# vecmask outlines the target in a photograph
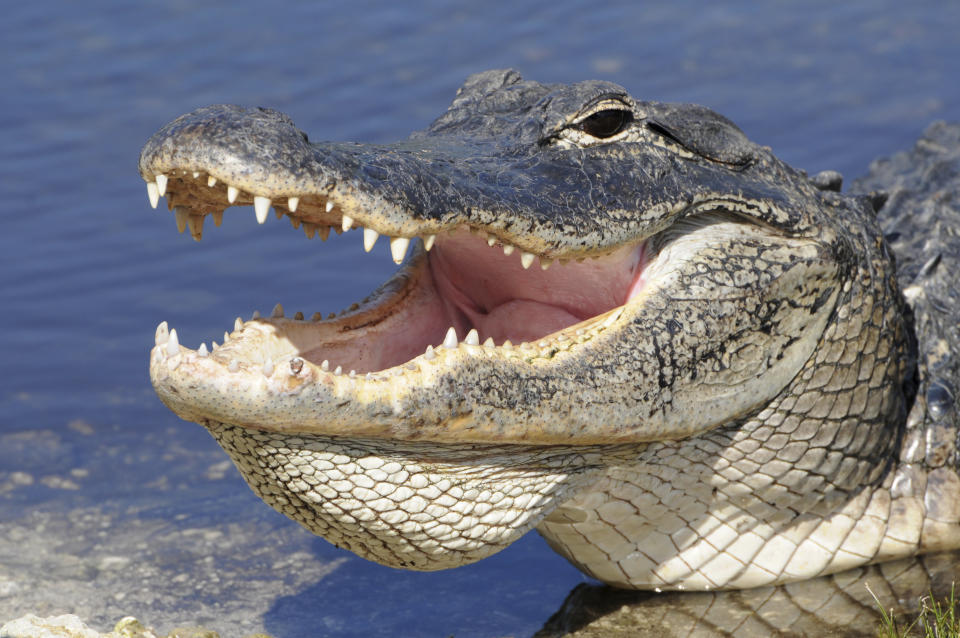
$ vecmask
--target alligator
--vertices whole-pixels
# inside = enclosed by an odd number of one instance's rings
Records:
[[[151,381],[162,401],[179,416],[207,427],[263,501],[332,543],[385,566],[432,571],[471,563],[501,550],[533,528],[584,573],[615,587],[652,590],[739,589],[803,580],[873,563],[960,547],[960,460],[957,455],[960,318],[960,132],[943,124],[926,143],[930,161],[921,179],[843,195],[839,173],[811,175],[787,165],[725,118],[703,106],[642,101],[606,80],[552,85],[523,80],[513,69],[470,75],[447,110],[426,129],[394,144],[314,143],[285,115],[270,109],[220,105],[201,108],[164,125],[144,146],[138,163],[153,208],[165,196],[179,228],[200,240],[207,214],[219,225],[226,207],[252,205],[261,224],[272,210],[311,238],[361,228],[365,251],[384,235],[399,270],[377,290],[340,313],[287,316],[279,303],[269,317],[238,318],[221,343],[187,349],[165,322],[159,325],[150,359]]]

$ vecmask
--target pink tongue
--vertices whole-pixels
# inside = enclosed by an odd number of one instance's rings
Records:
[[[462,339],[470,328],[476,328],[482,341],[491,336],[498,345],[507,338],[515,343],[534,340],[625,303],[641,271],[643,256],[643,247],[624,248],[600,259],[563,265],[554,264],[545,272],[537,259],[527,270],[522,268],[518,251],[505,256],[500,246],[489,247],[483,240],[464,232],[442,238],[429,254],[430,264],[436,286],[452,323]]]

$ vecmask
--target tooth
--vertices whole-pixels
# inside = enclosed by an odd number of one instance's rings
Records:
[[[167,342],[169,338],[169,334],[168,325],[166,321],[162,321],[157,327],[155,334],[155,345],[160,345]]]
[[[254,205],[256,217],[259,224],[264,224],[267,218],[271,202],[269,198],[258,196],[254,196]]]
[[[204,220],[204,216],[200,214],[192,214],[187,217],[187,222],[192,238],[196,241],[200,241],[202,238]]]
[[[540,265],[542,270],[546,271],[553,262],[553,259],[542,257],[540,259]]]
[[[332,211],[334,207],[334,203],[332,201],[328,200],[325,205],[325,212],[329,213],[330,212]]]
[[[333,373],[333,374],[338,376],[342,374],[342,366],[340,366],[338,365],[335,369]]]
[[[148,197],[152,208],[156,209],[158,205],[160,195],[159,194],[158,185],[154,182],[148,182],[147,187]]]
[[[237,372],[239,368],[239,364],[237,360],[235,359],[230,361],[228,365],[228,370],[231,372]]]
[[[238,316],[235,320],[234,327],[234,331],[235,331],[239,332],[243,330],[243,320],[239,317]]]
[[[522,251],[521,252],[521,264],[524,269],[528,269],[532,263],[534,259],[534,254]]]
[[[202,343],[198,349],[196,354],[200,357],[207,357],[208,355],[209,354],[205,343]]]
[[[508,339],[506,340],[505,340],[501,346],[501,348],[508,350],[512,350],[513,346],[512,342]]]
[[[303,229],[305,234],[307,238],[312,239],[316,236],[317,227],[313,224],[309,223],[303,223]]]
[[[363,228],[363,237],[364,249],[367,253],[371,251],[376,241],[379,236],[378,232],[370,228]]]
[[[236,187],[232,186],[227,186],[227,199],[230,204],[234,203],[239,195],[239,191]]]
[[[497,238],[492,235],[488,235],[487,242],[488,246],[493,247],[495,244],[497,240],[495,239]]]
[[[216,227],[220,227],[222,223],[223,217],[223,210],[222,210],[212,212],[213,219]]]
[[[483,346],[488,348],[495,347],[495,345],[494,340],[491,338],[493,337],[489,337],[483,342]]]
[[[188,210],[183,208],[178,207],[174,209],[175,215],[176,225],[179,233],[183,233],[185,231],[187,224],[187,219],[189,215]]]
[[[296,229],[300,228],[302,221],[298,218],[290,215],[289,219],[292,227]],[[278,214],[278,219],[282,218],[282,212],[275,208],[275,210]]]
[[[320,367],[324,372],[329,371],[329,361],[327,360],[323,360]]]
[[[282,210],[275,207],[274,210],[275,215],[278,220],[282,219],[284,214]],[[295,228],[299,228],[299,220],[295,218],[291,218],[291,222]]]
[[[457,336],[455,329],[451,326],[448,330],[444,338],[442,345],[443,347],[453,349],[451,348],[456,348],[458,343]]]
[[[199,178],[200,174],[200,172],[198,171],[193,171],[192,173],[192,177],[195,179]]]
[[[296,320],[301,321],[304,319],[304,315],[302,311],[297,311],[294,316],[295,321]]]
[[[353,224],[353,219],[347,215],[343,215],[342,220],[342,227],[343,231],[349,231]],[[329,206],[329,201],[328,204]]]
[[[223,343],[226,344],[229,340],[229,335],[225,330],[224,334]],[[213,345],[214,350],[216,347],[216,343],[214,340]]]
[[[432,360],[436,358],[436,355],[432,345],[427,345],[424,355],[424,358],[428,360]]]
[[[216,341],[212,341],[211,351],[213,351],[217,349],[218,345]]]
[[[466,336],[464,343],[470,345],[479,345],[479,338],[478,333],[476,329],[471,329]]]
[[[273,318],[284,318],[284,311],[282,305],[278,302],[273,309],[271,316]]]
[[[331,227],[327,225],[321,225],[318,229],[319,234],[322,241],[326,241],[328,239]]]
[[[423,242],[425,251],[429,251],[432,247],[436,238],[436,234],[428,235],[423,238]]]
[[[216,178],[212,176],[208,176],[207,181],[208,188],[209,187],[213,187],[217,184],[217,180]]]
[[[272,375],[274,371],[274,365],[272,361],[268,361],[264,363],[262,370],[264,375],[268,377]]]
[[[504,255],[510,256],[515,250],[515,246],[504,244],[503,249]]]
[[[159,196],[164,196],[168,180],[168,176],[161,174],[156,176],[155,180],[157,185],[158,193]]]
[[[169,338],[167,342],[167,353],[169,356],[173,356],[179,353],[179,346],[177,334],[175,329],[171,329],[169,332]]]
[[[349,377],[354,378],[355,378],[356,374],[356,371],[353,369],[351,369],[349,373]]]
[[[261,315],[260,314],[259,310],[254,310],[252,314],[251,320],[252,319],[259,319]]]
[[[296,212],[299,202],[299,197],[288,197],[288,209],[292,212]]]
[[[323,317],[322,312],[317,311],[319,312],[314,312],[311,318],[311,321],[316,322],[318,322],[322,321]]]
[[[402,237],[390,238],[390,244],[393,260],[396,264],[400,264],[404,258],[410,242],[409,238]]]

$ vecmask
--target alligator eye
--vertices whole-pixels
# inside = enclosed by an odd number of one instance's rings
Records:
[[[629,125],[632,120],[632,112],[622,109],[605,109],[597,112],[584,119],[578,124],[578,128],[584,132],[596,138],[603,139],[612,137],[622,132]]]

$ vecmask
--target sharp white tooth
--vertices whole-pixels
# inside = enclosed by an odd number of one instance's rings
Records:
[[[487,239],[488,246],[493,247],[496,243],[497,239],[493,235],[489,235]]]
[[[187,217],[187,222],[192,238],[196,241],[200,241],[202,238],[204,219],[204,215],[192,214]]]
[[[535,257],[532,253],[525,252],[521,251],[521,264],[524,269],[528,269],[532,263]]]
[[[235,320],[234,327],[234,331],[235,331],[239,332],[243,330],[243,321],[241,317],[237,317]]]
[[[281,303],[277,303],[273,309],[271,316],[273,318],[284,318],[284,311]]]
[[[177,334],[175,329],[171,329],[169,332],[169,338],[167,342],[167,352],[168,356],[173,356],[179,353],[179,344]]]
[[[436,237],[435,233],[431,235],[423,236],[423,242],[425,251],[429,251],[434,244]]]
[[[316,225],[309,223],[303,223],[303,229],[305,234],[307,238],[312,239],[316,236],[317,229]]]
[[[319,312],[314,312],[311,318],[311,321],[315,322],[319,322],[323,320],[323,316],[322,312],[317,311]]]
[[[237,372],[239,368],[239,364],[237,360],[235,359],[230,361],[228,365],[228,370],[231,372]]]
[[[155,334],[155,345],[159,345],[163,344],[167,342],[169,338],[169,331],[167,322],[163,320],[157,327]]]
[[[483,343],[484,348],[485,347],[495,347],[495,345],[494,341],[492,337],[488,337]]]
[[[443,347],[452,349],[457,347],[458,342],[457,335],[455,329],[451,326],[448,330],[444,338],[442,345]]]
[[[218,344],[216,341],[212,341],[211,350],[212,351],[216,350],[218,348]]]
[[[479,338],[478,333],[476,329],[471,329],[466,336],[464,343],[470,345],[479,345]]]
[[[229,335],[225,330],[224,334],[223,343],[227,343],[229,340]],[[216,342],[214,341],[213,343],[213,347],[216,348]]]
[[[254,196],[254,205],[256,217],[259,224],[264,224],[268,215],[271,202],[269,198],[260,196]]]
[[[503,249],[504,255],[510,256],[515,250],[515,246],[504,244]]]
[[[329,361],[327,360],[323,360],[320,367],[322,371],[329,371]]]
[[[272,361],[268,361],[264,363],[262,370],[264,375],[268,377],[272,375],[274,371],[274,365]]]
[[[208,176],[207,181],[208,188],[209,187],[213,187],[217,184],[217,180],[216,178],[212,176]]]
[[[513,348],[513,346],[512,342],[508,339],[509,340],[505,340],[501,346],[501,348],[509,350]]]
[[[156,209],[158,205],[160,195],[159,194],[159,190],[157,184],[154,182],[147,182],[147,189],[149,201],[152,208]]]
[[[553,262],[553,259],[541,257],[540,260],[540,265],[542,270],[546,271]]]
[[[208,355],[209,354],[205,343],[201,343],[201,344],[197,351],[197,355],[200,357],[207,357]]]
[[[347,215],[343,215],[342,220],[342,231],[349,231],[353,224],[353,219]]]
[[[393,260],[396,264],[400,264],[403,260],[407,251],[410,242],[409,238],[402,237],[390,238],[390,246]]]
[[[259,310],[254,310],[252,314],[251,320],[252,319],[259,319],[261,315],[260,314]]]
[[[370,228],[363,228],[363,239],[364,249],[367,253],[371,251],[376,241],[379,236],[378,232]]]
[[[427,345],[424,355],[424,358],[428,360],[432,360],[436,358],[436,355],[432,345]]]
[[[234,203],[239,195],[239,191],[236,187],[232,186],[227,186],[227,199],[230,204]]]
[[[168,181],[168,176],[161,174],[156,176],[155,180],[157,185],[158,193],[159,196],[164,196],[165,192]]]
[[[325,212],[329,213],[330,212],[332,211],[334,207],[334,203],[332,201],[328,200],[325,205]]]
[[[288,209],[292,212],[296,212],[299,202],[299,197],[288,197]]]
[[[200,174],[200,172],[198,171],[193,171],[192,173],[192,177],[195,179],[199,178]]]
[[[189,214],[188,210],[183,208],[178,207],[174,209],[175,215],[176,225],[179,233],[183,233],[185,230],[187,225],[187,221]]]
[[[212,212],[213,219],[216,227],[220,227],[222,223],[223,219],[223,212],[224,211],[221,210]]]
[[[351,378],[355,378],[356,374],[356,371],[353,369],[351,369],[349,373],[349,377]]]
[[[338,365],[334,370],[333,374],[338,376],[342,374],[342,366],[340,366]]]

